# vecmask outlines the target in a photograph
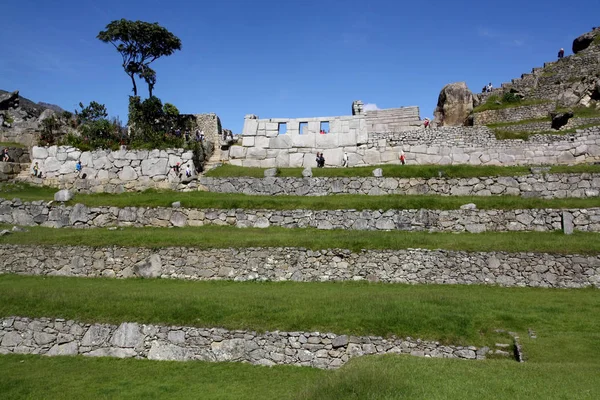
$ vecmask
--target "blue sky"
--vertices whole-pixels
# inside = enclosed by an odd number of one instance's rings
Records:
[[[418,105],[423,117],[431,117],[441,88],[447,83],[464,80],[475,93],[490,80],[496,86],[555,58],[560,46],[570,55],[572,39],[600,24],[600,0],[581,0],[576,3],[546,0],[488,2],[484,1],[453,1],[405,2],[398,0],[330,0],[276,1],[272,0],[166,1],[63,0],[58,2],[22,0],[5,2],[2,7],[2,50],[0,58],[0,90],[17,90],[32,100],[54,103],[72,111],[79,102],[97,101],[106,105],[111,115],[127,120],[127,99],[131,91],[129,78],[122,70],[120,56],[111,45],[100,42],[95,36],[111,21],[122,18],[159,23],[182,39],[182,50],[153,64],[158,80],[154,93],[165,102],[172,102],[184,113],[217,112],[224,127],[240,133],[245,114],[256,114],[263,118],[349,115],[352,101],[359,99],[382,108]],[[138,84],[141,94],[146,96],[145,84]]]

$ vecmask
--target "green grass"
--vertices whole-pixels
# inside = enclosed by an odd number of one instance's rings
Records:
[[[444,343],[480,345],[495,343],[499,335],[493,331],[500,328],[518,332],[526,338],[528,328],[535,329],[539,339],[525,340],[526,352],[531,361],[558,361],[599,362],[600,317],[600,289],[581,289],[504,288],[491,286],[373,284],[352,282],[336,283],[256,282],[156,280],[128,279],[124,280],[2,275],[0,279],[0,316],[57,317],[87,322],[118,323],[125,321],[171,325],[214,327],[232,329],[333,332],[358,335],[407,336],[440,341]]]
[[[1,142],[0,140],[0,147],[3,148],[25,148],[28,147],[20,143],[14,142]]]
[[[181,192],[148,190],[143,192],[128,192],[120,194],[101,193],[97,194],[77,194],[67,205],[81,203],[91,207],[107,206],[124,207],[170,207],[173,201],[180,201],[183,207],[203,209],[207,208],[226,209],[260,209],[283,210],[306,209],[317,210],[354,209],[360,210],[371,209],[383,210],[396,209],[436,209],[445,210],[458,209],[462,205],[473,202],[481,209],[587,208],[600,206],[600,198],[576,198],[556,199],[524,198],[516,196],[450,196],[428,195],[388,195],[376,196],[354,195],[304,196],[278,196],[248,195],[236,193],[194,192]],[[55,189],[18,186],[23,188],[3,190],[4,185],[0,185],[0,197],[8,199],[18,198],[23,201],[52,200]],[[600,165],[581,167],[585,171],[600,170]]]
[[[540,122],[549,122],[551,121],[550,117],[542,117],[540,118],[531,119],[516,121],[504,122],[494,123],[486,125],[489,128],[497,128],[511,126],[516,126],[523,125]]]
[[[372,171],[376,168],[382,168],[384,177],[413,178],[437,178],[441,170],[446,178],[463,178],[497,176],[518,176],[530,174],[530,166],[491,166],[451,165],[446,166],[436,165],[380,165],[376,166],[343,168],[312,168],[313,177],[372,177]],[[263,178],[265,168],[258,168],[240,167],[227,164],[207,172],[206,176],[216,178],[242,177]],[[573,166],[552,166],[551,172],[600,172],[600,166],[582,164]],[[279,168],[279,177],[292,177],[301,178],[303,168]]]
[[[509,399],[593,399],[600,397],[600,382],[597,364],[569,363],[518,364],[506,361],[462,362],[458,360],[430,360],[411,357],[381,356],[354,360],[341,370],[326,373],[317,383],[310,386],[299,394],[299,398],[311,400],[326,399]]]
[[[484,111],[506,109],[520,107],[535,105],[546,104],[551,102],[547,100],[531,99],[527,99],[516,102],[504,102],[500,101],[500,105],[496,102],[500,99],[496,96],[490,96],[485,103],[478,106],[474,108],[473,112],[476,113]]]
[[[143,360],[119,360],[100,358],[70,357],[49,357],[22,355],[0,355],[0,391],[6,399],[199,399],[280,399],[284,400],[353,399],[381,400],[386,399],[508,399],[597,399],[600,395],[600,381],[596,364],[574,363],[530,363],[520,364],[510,361],[493,360],[473,362],[445,359],[425,359],[407,356],[364,357],[352,360],[347,366],[335,371],[325,371],[308,368],[279,366],[271,368],[260,367],[237,363],[177,362],[159,362]]]
[[[519,131],[521,132],[508,131],[500,129],[495,129],[493,130],[497,139],[500,140],[513,139],[517,139],[528,140],[530,136],[535,135],[542,135],[546,134],[553,135],[564,135],[574,133],[578,130],[580,130],[598,126],[600,126],[600,122],[598,123],[593,123],[581,125],[572,128],[561,130],[552,130],[537,132]]]
[[[0,238],[0,244],[9,244],[34,246],[73,245],[96,247],[107,246],[119,246],[152,248],[173,247],[215,248],[282,247],[301,247],[315,250],[332,249],[347,249],[358,252],[362,249],[404,249],[408,248],[441,249],[460,251],[479,251],[534,252],[572,254],[600,254],[600,233],[576,232],[572,235],[565,235],[560,232],[488,232],[479,234],[461,233],[438,233],[393,231],[389,232],[369,231],[360,232],[345,230],[290,229],[275,227],[265,229],[225,227],[221,226],[200,227],[170,228],[122,228],[112,231],[105,229],[57,229],[41,227],[27,227],[28,232],[17,232]]]

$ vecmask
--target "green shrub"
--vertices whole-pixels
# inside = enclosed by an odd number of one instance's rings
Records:
[[[519,103],[521,100],[521,98],[514,93],[512,92],[505,92],[502,98],[502,102],[505,103]]]

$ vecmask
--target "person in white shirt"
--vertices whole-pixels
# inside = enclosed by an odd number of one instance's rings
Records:
[[[343,167],[348,167],[348,156],[347,152],[344,152],[343,157]]]

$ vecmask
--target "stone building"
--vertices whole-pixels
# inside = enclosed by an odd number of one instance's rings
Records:
[[[254,167],[289,166],[312,166],[316,152],[324,152],[330,163],[341,164],[343,152],[357,154],[356,148],[367,144],[371,133],[400,132],[411,130],[422,126],[418,107],[406,107],[380,110],[364,111],[362,102],[354,101],[352,108],[352,115],[344,116],[301,118],[280,118],[260,119],[255,115],[246,115],[244,125],[241,146],[232,146],[229,152],[230,164]],[[354,164],[363,163],[356,160]]]

